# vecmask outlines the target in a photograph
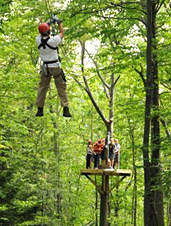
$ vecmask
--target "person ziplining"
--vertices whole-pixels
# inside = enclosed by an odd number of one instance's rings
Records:
[[[65,75],[61,67],[61,63],[58,54],[57,49],[64,35],[64,30],[62,24],[62,20],[58,19],[59,18],[52,17],[49,23],[41,23],[38,27],[39,32],[40,34],[36,37],[36,41],[40,55],[41,61],[43,62],[41,66],[41,70],[40,74],[41,76],[36,102],[37,110],[36,117],[44,116],[42,115],[45,113],[43,113],[46,96],[52,76],[53,76],[58,94],[59,97],[61,102],[61,106],[63,107],[63,116],[66,117],[71,117],[70,111],[69,110],[69,106],[67,92],[66,90],[67,88],[66,82]],[[50,34],[51,29],[50,25],[57,23],[58,24],[59,34],[57,35],[51,36]]]

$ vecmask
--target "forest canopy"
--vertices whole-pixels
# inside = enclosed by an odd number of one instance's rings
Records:
[[[171,156],[170,151],[171,145],[170,138],[171,122],[170,118],[171,106],[171,73],[170,69],[171,61],[171,23],[170,19],[171,9],[169,0],[116,1],[100,0],[85,1],[76,0],[72,1],[38,0],[0,0],[0,113],[0,225],[4,226],[9,225],[25,226],[34,225],[60,226],[69,225],[100,225],[100,196],[95,186],[84,176],[80,176],[80,169],[86,169],[87,140],[91,139],[95,141],[105,138],[109,132],[111,137],[118,138],[121,146],[120,168],[133,170],[131,176],[126,178],[114,189],[108,194],[110,202],[108,208],[108,225],[158,226],[171,225]],[[36,100],[41,62],[35,39],[38,34],[38,24],[49,21],[52,16],[62,19],[65,33],[62,43],[59,47],[59,54],[62,60],[62,67],[66,74],[69,103],[72,116],[69,120],[62,116],[62,107],[52,78],[47,95],[44,110],[44,116],[40,118],[35,117],[36,109]],[[112,187],[120,179],[111,176],[108,184]],[[53,31],[55,35],[59,33],[58,26],[53,26]],[[100,185],[100,177],[96,176],[95,181]]]

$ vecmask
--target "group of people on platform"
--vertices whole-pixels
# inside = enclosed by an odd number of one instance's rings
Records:
[[[92,162],[94,162],[94,169],[102,168],[106,168],[107,165],[107,168],[114,169],[119,168],[120,160],[120,144],[118,143],[118,139],[115,139],[111,138],[109,144],[109,146],[105,145],[105,139],[99,139],[94,143],[93,144],[92,140],[88,140],[87,149],[86,163],[86,167],[87,169],[91,169],[92,167]],[[107,149],[109,149],[109,154],[107,157]],[[101,160],[101,165],[100,162],[100,158]]]

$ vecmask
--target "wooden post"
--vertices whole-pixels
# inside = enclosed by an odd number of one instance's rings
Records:
[[[101,200],[100,205],[100,226],[107,226],[108,224],[107,220],[108,214],[108,202],[109,194],[115,187],[119,186],[120,182],[127,176],[130,176],[132,172],[131,170],[119,169],[112,170],[110,169],[83,169],[79,171],[81,171],[81,175],[85,175],[94,185],[96,187],[96,191],[98,191],[100,195]],[[122,177],[113,187],[109,189],[109,176],[122,176]],[[99,185],[98,183],[97,185],[96,176],[94,181],[91,177],[91,175],[98,175],[102,177],[102,183]]]
[[[109,176],[107,175],[103,175],[102,178],[102,187],[103,193],[99,194],[101,195],[100,212],[100,226],[106,226],[107,224],[108,207],[108,202],[109,186]]]

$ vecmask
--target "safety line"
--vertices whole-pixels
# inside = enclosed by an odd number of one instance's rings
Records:
[[[47,11],[50,17],[52,16],[52,11],[50,5],[49,0],[45,0],[45,4],[47,9]]]

